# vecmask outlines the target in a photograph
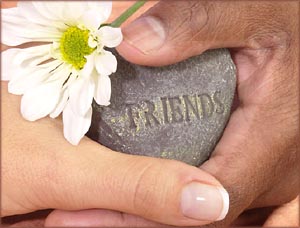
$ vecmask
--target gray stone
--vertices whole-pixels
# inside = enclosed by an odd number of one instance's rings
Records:
[[[180,160],[189,164],[197,166],[207,160],[221,136],[230,115],[231,106],[236,86],[235,67],[227,50],[221,49],[207,52],[201,55],[171,66],[157,68],[140,66],[129,63],[116,54],[118,59],[118,72],[111,76],[112,88],[111,106],[107,107],[101,107],[95,104],[93,105],[94,111],[90,130],[87,135],[94,140],[114,150],[131,154],[141,155]]]

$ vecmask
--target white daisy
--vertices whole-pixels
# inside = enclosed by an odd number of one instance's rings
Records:
[[[99,27],[111,16],[112,2],[73,2],[19,1],[18,6],[14,8],[2,10],[2,43],[11,46],[17,46],[24,43],[33,42],[36,46],[23,49],[13,48],[2,53],[2,79],[9,79],[8,92],[19,95],[23,95],[21,103],[21,112],[24,118],[30,121],[34,121],[49,115],[54,119],[63,112],[64,136],[70,143],[77,145],[82,137],[87,133],[91,123],[93,97],[98,104],[106,106],[110,104],[111,86],[109,75],[116,71],[117,61],[114,55],[108,51],[104,50],[104,47],[113,48],[120,44],[122,40],[122,34],[120,28],[113,28],[109,26]]]

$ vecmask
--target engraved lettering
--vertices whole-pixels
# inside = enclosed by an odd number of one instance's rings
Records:
[[[166,124],[170,123],[168,115],[168,111],[167,102],[168,99],[165,97],[163,98],[161,98],[162,106],[164,121],[165,125]]]
[[[177,96],[169,98],[167,97],[160,97],[154,101],[145,100],[138,104],[126,104],[126,110],[130,129],[134,129],[138,132],[142,129],[152,128],[156,126],[178,123],[188,122],[200,120],[205,119],[212,117],[214,113],[222,114],[226,111],[225,106],[222,100],[222,94],[219,90],[211,94],[203,93],[204,94],[187,95]]]
[[[146,123],[145,122],[146,127],[150,127],[152,126],[151,123],[151,119],[154,126],[155,125],[160,125],[160,123],[154,115],[153,113],[155,110],[155,105],[151,102],[149,101],[145,101],[146,105],[147,103],[148,110],[143,113],[145,113]]]
[[[208,118],[211,117],[214,111],[214,105],[211,97],[207,94],[201,94],[203,95],[199,95],[201,106],[202,114],[204,118]]]
[[[190,122],[191,120],[191,116],[190,116],[192,112],[195,115],[198,120],[200,119],[198,107],[197,100],[195,96],[191,96],[185,95],[183,97],[185,104],[186,117],[186,121]],[[193,97],[194,103],[193,105],[193,102],[191,100]]]
[[[137,127],[137,125],[135,121],[133,110],[134,105],[130,105],[129,104],[125,105],[127,106],[127,116],[128,114],[130,124],[129,125],[131,129],[136,129]],[[138,115],[135,116],[139,117],[138,113],[134,113]]]
[[[181,109],[181,99],[178,97],[174,97],[172,98],[168,98],[169,104],[170,104],[172,119],[172,123],[180,123],[184,121],[184,118],[183,113]]]
[[[213,99],[216,106],[216,112],[219,114],[223,114],[225,110],[225,106],[224,105],[221,101],[220,97],[221,93],[220,91],[216,91],[213,96]]]

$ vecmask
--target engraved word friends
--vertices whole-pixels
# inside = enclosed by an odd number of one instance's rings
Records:
[[[225,111],[225,107],[222,101],[221,95],[221,91],[217,91],[212,94],[206,94],[185,95],[170,97],[161,97],[154,101],[149,101],[149,100],[141,102],[138,104],[126,104],[126,110],[128,118],[130,128],[133,129],[138,130],[142,128],[152,128],[158,126],[169,124],[177,124],[194,121],[204,120],[211,117],[215,114],[223,114]]]

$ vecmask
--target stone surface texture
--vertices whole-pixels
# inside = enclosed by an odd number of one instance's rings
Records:
[[[201,55],[170,66],[157,68],[140,66],[129,63],[116,54],[118,59],[118,71],[111,76],[112,88],[111,106],[103,107],[93,104],[93,115],[91,128],[87,135],[94,140],[116,151],[132,154],[179,160],[195,166],[198,166],[207,160],[221,136],[229,118],[236,85],[236,71],[228,50],[224,49],[208,51]]]

